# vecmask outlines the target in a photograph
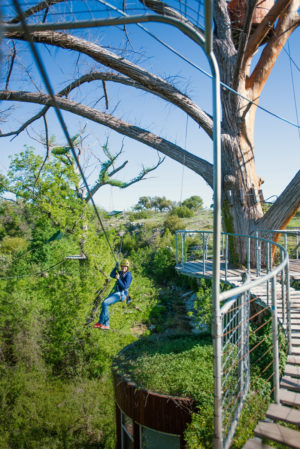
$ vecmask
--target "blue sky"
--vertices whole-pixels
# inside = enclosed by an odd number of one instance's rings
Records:
[[[110,111],[116,108],[115,113],[118,117],[152,131],[178,144],[197,155],[212,162],[212,144],[203,131],[175,107],[140,91],[110,83],[108,87]],[[256,120],[255,137],[255,153],[258,175],[265,180],[263,187],[265,198],[279,194],[300,167],[300,142],[298,129],[258,109]],[[201,195],[207,208],[211,204],[212,191],[200,177],[167,157],[163,165],[150,175],[148,179],[125,190],[108,187],[101,189],[95,197],[96,204],[108,210],[127,210],[137,203],[140,196],[165,196],[175,202],[193,195]],[[172,77],[177,87],[186,92],[205,110],[211,114],[211,80],[163,47],[136,26],[130,25],[127,30],[133,50],[139,54],[136,58],[138,63],[153,73],[163,77]],[[296,123],[296,116],[291,78],[290,63],[286,53],[282,52],[261,96],[260,105],[291,121]],[[101,147],[108,137],[111,151],[118,151],[123,142],[123,137],[101,126],[88,122],[86,128],[86,172],[92,185],[94,176],[95,157],[101,159]],[[147,28],[187,57],[200,67],[209,72],[209,68],[202,50],[178,31],[169,26],[158,24],[146,24]],[[70,53],[62,55],[61,51],[51,51],[40,50],[53,85],[56,90],[63,88],[63,80],[72,80],[75,59]],[[157,152],[125,137],[123,160],[129,161],[121,177],[126,180],[137,175],[142,165],[151,166],[157,162]],[[22,134],[11,142],[8,138],[2,139],[1,146],[3,156],[0,162],[0,169],[4,174],[9,164],[8,155],[22,151],[24,144],[34,145],[43,155],[43,149],[26,135]],[[120,31],[111,28],[107,28],[92,32],[102,44],[114,47],[120,43]],[[13,120],[1,126],[2,130],[12,128],[12,123],[21,122],[26,117],[38,110],[38,106],[19,106]],[[91,105],[102,93],[100,84],[95,83],[92,88],[81,88],[79,96],[85,103]],[[299,49],[300,31],[298,28],[289,40],[291,55],[299,69],[300,65]],[[77,133],[85,124],[84,120],[67,113],[63,113],[71,135]],[[52,112],[48,117],[51,134],[57,135],[57,141],[63,143],[64,139],[56,118]],[[292,64],[296,97],[300,114],[300,71]],[[42,120],[30,129],[30,134],[35,136],[43,131]],[[31,73],[35,80],[40,79],[32,64]],[[24,89],[21,73],[18,77],[19,88]],[[24,49],[23,60],[29,60],[30,56]],[[104,104],[100,102],[98,108],[104,111]],[[87,31],[81,30],[78,34],[86,35]]]

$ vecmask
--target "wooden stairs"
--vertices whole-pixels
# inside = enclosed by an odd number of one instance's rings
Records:
[[[285,372],[280,383],[280,404],[271,403],[266,413],[266,420],[259,422],[254,431],[255,438],[248,440],[242,449],[271,449],[271,446],[265,443],[277,442],[281,444],[281,447],[300,449],[300,291],[296,291],[291,288],[291,309],[292,343],[292,352],[288,356]],[[279,308],[279,319],[281,318]],[[294,428],[288,428],[289,425]]]

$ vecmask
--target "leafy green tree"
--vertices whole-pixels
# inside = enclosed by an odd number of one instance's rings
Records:
[[[185,206],[181,206],[179,207],[175,207],[171,210],[170,215],[177,216],[181,218],[189,218],[193,216],[194,214],[194,210]]]
[[[182,206],[185,206],[189,208],[190,209],[197,211],[203,208],[203,200],[200,196],[194,195],[189,198],[185,200],[182,202]]]
[[[139,198],[138,202],[134,207],[135,210],[151,209],[152,207],[151,197],[143,196]]]

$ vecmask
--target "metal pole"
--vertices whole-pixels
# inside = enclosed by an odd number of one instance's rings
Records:
[[[226,234],[226,239],[225,243],[226,241],[225,254],[225,279],[227,282],[228,266],[228,234]]]
[[[183,233],[181,233],[181,263],[182,267],[184,263],[183,248]]]
[[[277,405],[280,401],[279,394],[279,361],[278,338],[278,331],[277,312],[276,289],[276,278],[272,277],[271,283],[272,287],[272,313],[273,331],[272,335],[273,339],[273,370],[274,392],[274,400]]]
[[[286,305],[284,287],[285,282],[284,275],[284,270],[283,268],[280,274],[281,278],[281,292],[282,310],[282,321],[285,332],[287,332],[286,325],[287,325],[286,318],[286,310],[285,312]],[[283,260],[283,253],[281,249],[280,254],[281,264]]]
[[[247,269],[249,277],[250,275],[250,266],[251,250],[251,244],[250,237],[248,237],[247,246]]]
[[[221,150],[220,101],[220,81],[218,64],[212,51],[208,56],[213,77],[212,79],[213,87],[213,116],[214,120],[213,137],[213,154],[214,168],[213,172],[214,202],[213,231],[213,281],[212,290],[214,318],[212,333],[214,350],[214,449],[222,449],[223,445],[222,418],[222,386],[221,382],[222,370],[222,348],[221,346],[222,332],[220,306],[219,295],[220,297],[220,247],[221,225]],[[206,0],[204,5],[211,12],[213,2]],[[210,22],[210,33],[212,33],[211,26]]]
[[[291,321],[290,302],[290,285],[289,266],[289,260],[285,268],[286,270],[286,294],[287,320],[288,340],[288,351],[291,355],[292,351],[292,347],[291,330]]]
[[[203,274],[205,274],[205,265],[206,249],[205,240],[204,231],[202,234],[202,247],[203,245],[202,249],[203,265]]]
[[[178,234],[177,230],[175,234],[176,238],[176,265],[178,265]]]
[[[269,273],[269,242],[267,242],[266,247],[266,265],[267,273]],[[269,305],[269,280],[267,280],[267,305]]]
[[[259,250],[258,231],[256,231],[255,236],[257,237],[256,242],[256,276],[258,277],[260,274],[259,265],[258,261],[259,263],[259,258],[258,254]]]

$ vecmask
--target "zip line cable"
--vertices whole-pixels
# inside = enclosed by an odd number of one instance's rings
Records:
[[[117,260],[102,221],[90,191],[89,187],[78,158],[71,138],[64,120],[60,110],[56,102],[55,96],[49,79],[45,68],[38,51],[33,42],[24,19],[23,13],[19,5],[18,0],[12,0],[17,13],[19,15],[22,26],[26,37],[28,41],[33,55],[39,71],[42,78],[50,96],[53,102],[55,111],[74,158],[90,198],[97,217],[111,252],[116,263]]]
[[[137,22],[136,25],[157,41],[166,48],[200,72],[211,79],[214,77],[209,73],[196,64],[191,61],[172,47],[168,44],[159,38],[145,27]],[[299,129],[300,125],[292,122],[286,119],[259,105],[255,102],[249,99],[232,88],[225,83],[220,80],[220,85],[224,88],[236,95],[237,95],[250,103],[254,105],[259,109],[282,121],[291,125]],[[130,17],[129,15],[123,11],[116,7],[110,4],[104,0],[97,0],[98,2],[103,4],[109,7],[113,10],[124,16]]]
[[[288,53],[290,65],[290,69],[292,86],[293,95],[295,110],[296,115],[296,119],[298,126],[298,134],[300,140],[300,132],[299,119],[297,101],[296,99],[295,88],[294,78],[292,64],[292,59],[290,55],[290,46],[288,41]]]
[[[259,109],[272,116],[290,125],[299,129],[300,125],[292,122],[289,120],[269,110],[246,97],[229,86],[225,82],[220,81],[220,85],[227,90],[236,95],[244,99],[250,104],[254,105]],[[212,75],[191,61],[176,50],[172,47],[163,41],[154,34],[150,32],[147,28],[138,23],[135,24],[142,29],[149,35],[173,53],[206,76],[212,79],[213,77]],[[123,15],[123,16],[130,17],[129,15],[103,0],[97,0],[98,2],[108,6],[112,10],[116,11]],[[55,29],[55,22],[50,24],[51,29]],[[55,100],[53,96],[53,100],[55,104],[55,110],[57,107]],[[27,36],[29,33],[27,30]],[[61,25],[61,23],[58,24]]]
[[[284,46],[283,49],[285,53],[286,53],[290,60],[299,72],[300,72],[300,68],[296,62],[291,56],[285,48]]]
[[[52,269],[66,261],[65,257],[64,259],[45,269],[38,272],[24,275],[9,276],[5,277],[0,277],[0,280],[16,279],[20,279],[28,277],[34,277],[42,274]]]
[[[185,165],[185,153],[184,155],[184,159],[182,169],[181,185],[180,200],[180,206],[182,202],[183,190],[183,183],[184,179]],[[188,119],[189,117],[187,113],[186,119],[185,134],[184,147],[186,151],[187,145],[187,141],[188,123]]]

